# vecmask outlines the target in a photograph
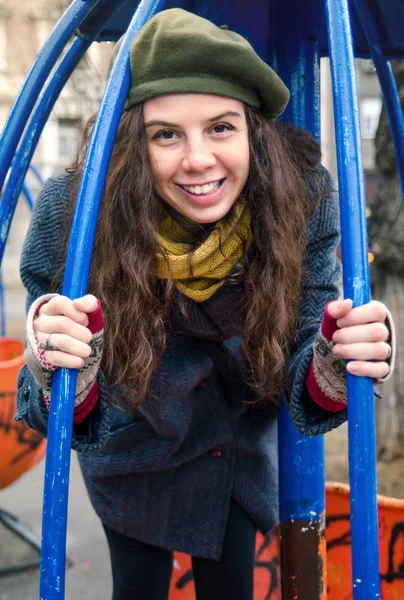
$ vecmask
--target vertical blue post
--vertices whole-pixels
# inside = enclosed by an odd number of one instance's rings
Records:
[[[299,433],[294,426],[283,401],[278,412],[279,452],[279,494],[281,533],[281,572],[283,600],[326,600],[325,510],[324,445],[323,436],[310,438]],[[286,0],[276,5],[276,12],[272,10],[271,37],[274,48],[271,59],[275,69],[291,92],[291,99],[283,118],[310,132],[320,141],[320,62],[318,32],[319,1],[315,0]]]
[[[154,13],[162,8],[164,0],[142,0],[130,24],[112,69],[94,129],[84,169],[71,231],[62,293],[74,299],[86,293],[91,262],[92,251],[100,205],[113,145],[130,82],[129,54],[131,43],[140,29]],[[54,374],[52,385],[51,406],[49,416],[47,452],[46,456],[42,532],[40,595],[41,600],[63,600],[65,584],[66,533],[71,441],[77,370],[59,369]]]
[[[327,16],[334,104],[341,213],[342,247],[344,294],[353,300],[354,306],[362,305],[370,300],[369,271],[364,188],[355,65],[347,0],[325,0]],[[350,499],[351,509],[353,600],[373,600],[380,597],[378,534],[378,520],[376,496],[376,463],[373,382],[368,378],[355,377],[347,373],[349,460],[351,494]]]

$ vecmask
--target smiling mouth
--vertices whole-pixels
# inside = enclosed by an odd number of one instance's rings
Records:
[[[182,188],[189,193],[196,195],[206,195],[211,193],[219,188],[223,184],[224,178],[215,182],[208,183],[203,185],[185,185],[177,184]]]

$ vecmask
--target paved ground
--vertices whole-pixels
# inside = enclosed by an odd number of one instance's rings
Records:
[[[67,570],[66,581],[66,600],[109,600],[111,596],[111,579],[108,552],[102,529],[89,502],[75,454],[73,453],[72,460],[69,507],[67,551],[69,557],[75,564]],[[43,463],[26,474],[16,483],[0,492],[0,508],[9,511],[18,517],[31,533],[40,539],[44,464]],[[39,600],[39,570],[35,569],[25,573],[0,577],[0,600]],[[29,558],[21,543],[0,526],[0,564],[4,565],[21,558]],[[30,552],[30,556],[35,556]]]
[[[72,458],[67,547],[68,556],[75,562],[67,571],[66,580],[66,600],[109,600],[111,596],[111,579],[108,552],[102,529],[89,502],[75,454],[73,453]],[[44,463],[41,463],[7,488],[0,491],[0,508],[16,515],[31,533],[40,540]],[[39,600],[39,573],[36,569],[25,573],[8,576],[0,576],[0,600]],[[7,333],[14,336],[22,336],[24,327],[25,301],[25,294],[22,288],[6,291]],[[34,556],[33,552],[29,551],[0,524],[0,566],[5,565]]]
[[[4,294],[5,300],[6,324],[6,335],[13,336],[22,337],[24,333],[25,315],[25,307],[26,293],[21,283],[21,287],[6,290]]]

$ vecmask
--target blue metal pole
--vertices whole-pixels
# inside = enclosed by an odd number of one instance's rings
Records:
[[[283,600],[318,600],[326,598],[325,566],[325,487],[324,464],[324,436],[308,437],[302,435],[294,426],[283,400],[278,413],[279,481],[279,495],[281,534],[281,579]],[[316,0],[303,0],[299,2],[285,0],[281,8],[278,3],[271,22],[271,34],[274,48],[271,58],[274,67],[291,92],[291,100],[282,118],[293,123],[297,126],[310,131],[320,142],[320,59],[318,33],[314,28],[318,22],[319,4]],[[281,38],[288,30],[288,44]]]
[[[44,183],[44,180],[38,168],[31,163],[29,166],[29,168],[35,176],[41,185],[45,184]]]
[[[20,192],[31,160],[43,129],[55,103],[68,79],[90,45],[98,32],[93,37],[84,39],[76,37],[68,51],[64,56],[59,65],[57,70],[50,80],[43,92],[35,108],[11,166],[10,174],[6,183],[0,206],[0,264],[2,263],[5,247]]]
[[[326,581],[325,510],[324,449],[324,439],[322,435],[311,438],[304,436],[297,431],[292,422],[283,399],[278,410],[279,466],[279,495],[281,538],[281,584],[283,600],[325,600],[327,596]]]
[[[62,293],[72,298],[80,297],[86,292],[90,268],[92,251],[100,205],[114,140],[130,83],[130,71],[128,59],[131,43],[140,29],[152,15],[163,7],[165,0],[142,0],[131,22],[112,69],[95,126],[87,157],[73,221],[68,252]],[[54,374],[52,387],[51,408],[49,415],[47,453],[46,460],[42,536],[42,551],[40,593],[41,600],[59,600],[64,597],[67,511],[71,440],[77,370],[59,369]]]
[[[43,86],[57,59],[74,31],[90,11],[92,6],[91,0],[74,0],[55,26],[48,40],[44,45],[38,55],[19,93],[0,137],[0,190],[1,190],[14,154],[28,118]]]
[[[370,294],[364,186],[355,67],[350,23],[347,0],[325,0],[327,16],[334,104],[341,213],[343,276],[345,297],[352,298],[355,307],[370,301]],[[372,379],[355,377],[347,373],[349,456],[351,498],[352,563],[353,571],[353,596],[355,600],[372,600],[380,596],[378,534],[375,434],[373,394]]]
[[[395,150],[398,170],[400,178],[402,191],[404,198],[404,115],[399,96],[391,64],[384,55],[381,46],[380,38],[375,16],[371,11],[371,4],[362,0],[352,0],[356,8],[370,48],[371,54],[378,76],[383,94],[387,114]]]

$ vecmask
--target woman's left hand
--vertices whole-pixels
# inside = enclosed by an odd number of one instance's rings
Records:
[[[367,304],[358,307],[352,308],[352,300],[332,301],[328,306],[328,313],[337,320],[338,329],[333,335],[333,340],[336,344],[333,349],[334,354],[339,357],[350,361],[346,367],[347,371],[358,376],[365,376],[375,379],[381,379],[389,373],[390,368],[386,360],[391,356],[391,348],[387,341],[390,335],[389,330],[386,325],[387,310],[384,304],[377,301],[372,301]]]

